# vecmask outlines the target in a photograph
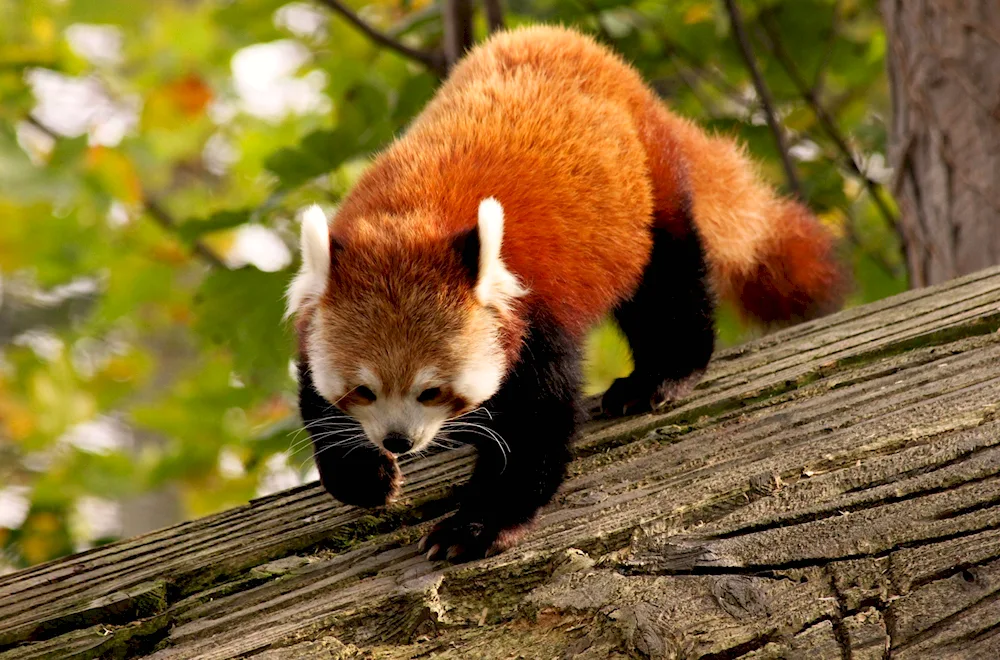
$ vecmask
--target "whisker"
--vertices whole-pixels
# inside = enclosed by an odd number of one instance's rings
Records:
[[[471,416],[481,412],[487,416],[491,421],[493,418],[492,413],[486,408],[482,406],[477,408],[466,412],[454,417],[451,421],[462,419],[468,416]]]
[[[351,444],[355,445],[343,456],[345,457],[359,447],[369,443],[362,439],[366,436],[362,433],[324,446],[312,455],[314,461],[326,451],[335,448],[342,448]],[[299,470],[301,470],[308,458],[300,464]]]
[[[504,449],[510,453],[510,449],[509,445],[502,436],[496,430],[489,427],[471,422],[455,422],[451,420],[442,425],[442,428],[450,427],[455,428],[457,427],[477,429],[488,434],[496,440],[497,440],[498,444],[502,443]]]
[[[313,438],[314,444],[325,445],[329,444],[328,438],[334,438],[352,431],[356,431],[359,429],[343,429],[345,430],[333,431],[327,433],[319,434]],[[363,432],[357,435],[364,435]]]
[[[442,430],[447,430],[450,428],[460,432],[483,436],[492,440],[496,443],[504,460],[504,467],[502,471],[506,469],[507,463],[507,456],[510,451],[510,447],[502,436],[493,429],[482,425],[470,422],[455,422],[451,420],[442,425]]]
[[[314,419],[307,422],[295,432],[296,436],[304,431],[308,431],[307,435],[301,438],[297,437],[293,438],[290,443],[290,449],[294,449],[295,453],[310,442],[326,436],[315,431],[321,431],[327,435],[361,429],[360,425],[355,419],[341,415],[336,415],[323,418]]]

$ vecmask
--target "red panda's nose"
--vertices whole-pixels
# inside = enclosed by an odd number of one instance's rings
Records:
[[[394,431],[388,433],[383,440],[383,445],[385,449],[394,454],[402,454],[408,451],[412,448],[413,444],[412,440],[404,434]]]

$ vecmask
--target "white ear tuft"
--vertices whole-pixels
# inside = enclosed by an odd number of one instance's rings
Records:
[[[302,261],[300,270],[289,286],[286,297],[287,303],[285,318],[289,317],[298,311],[302,304],[319,297],[323,294],[329,276],[331,259],[330,248],[329,227],[325,213],[318,205],[313,205],[304,212],[301,224],[300,244]]]
[[[484,305],[493,304],[505,311],[509,310],[512,299],[525,295],[527,291],[519,282],[514,274],[507,270],[501,258],[501,251],[504,227],[504,211],[499,202],[491,197],[481,201],[478,213],[478,228],[480,244],[479,279],[476,290],[478,300]]]

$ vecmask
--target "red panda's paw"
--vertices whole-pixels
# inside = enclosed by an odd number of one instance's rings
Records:
[[[446,560],[456,563],[469,561],[498,554],[516,545],[530,528],[530,523],[503,527],[478,520],[472,520],[458,513],[437,524],[419,543],[418,551],[426,554],[428,560]]]
[[[603,396],[601,404],[601,411],[604,417],[614,417],[645,413],[658,410],[668,404],[688,395],[700,381],[704,374],[704,370],[698,370],[683,378],[663,380],[657,377],[634,373],[627,377],[616,379]]]
[[[342,503],[365,508],[373,508],[390,504],[399,496],[403,482],[403,478],[394,457],[384,452],[359,450],[352,452],[346,456],[337,456],[325,461],[323,452],[318,454],[317,466],[322,484],[333,497]]]

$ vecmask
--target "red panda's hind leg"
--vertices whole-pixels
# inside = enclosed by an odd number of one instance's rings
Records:
[[[686,395],[699,381],[714,350],[713,304],[709,287],[706,261],[700,240],[688,213],[684,212],[667,223],[659,221],[653,229],[654,244],[652,254],[639,285],[632,297],[620,304],[614,314],[631,347],[635,368],[628,377],[617,379],[603,396],[602,411],[608,416],[648,412]]]

